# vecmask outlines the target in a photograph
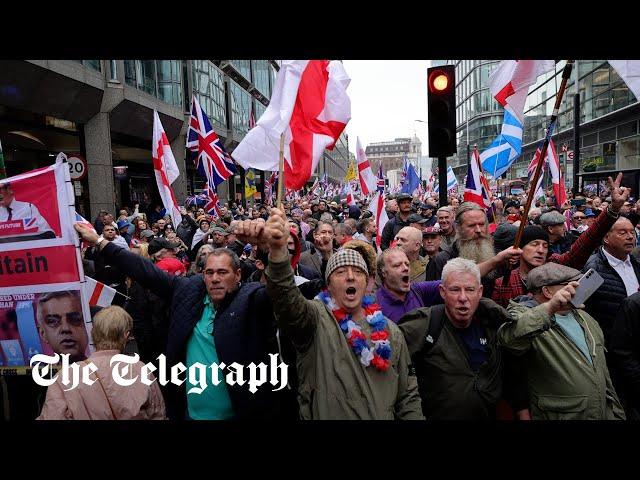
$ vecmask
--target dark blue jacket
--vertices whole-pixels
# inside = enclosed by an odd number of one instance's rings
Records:
[[[269,353],[278,353],[276,330],[271,303],[264,286],[258,283],[246,283],[233,294],[228,295],[217,310],[213,336],[219,361],[229,365],[235,361],[246,368],[252,362],[269,366]],[[186,346],[196,324],[201,319],[204,308],[204,299],[207,294],[202,274],[189,277],[172,276],[158,268],[150,261],[110,243],[103,248],[102,253],[108,263],[115,265],[132,278],[161,297],[170,300],[169,317],[170,321],[166,351],[168,369],[179,362],[186,364]],[[246,385],[226,385],[236,418],[245,419],[278,418],[282,413],[281,408],[283,392],[272,392],[273,385],[265,383],[253,395]],[[186,412],[186,392],[185,383],[180,388],[170,383],[167,390],[167,413],[171,419],[183,419]]]
[[[621,277],[610,265],[603,252],[603,247],[601,246],[590,256],[583,269],[583,273],[592,268],[604,279],[604,283],[599,287],[585,303],[585,309],[599,324],[603,332],[605,340],[605,347],[609,348],[609,343],[611,339],[611,333],[614,321],[617,317],[620,306],[627,297],[627,293],[625,285]],[[632,254],[630,260],[639,281],[640,281],[640,264]]]

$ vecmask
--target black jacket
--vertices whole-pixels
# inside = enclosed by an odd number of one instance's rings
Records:
[[[610,344],[610,357],[612,361],[611,370],[612,376],[615,381],[615,387],[623,403],[628,407],[633,407],[640,413],[640,292],[625,298],[616,315],[611,333]]]
[[[383,229],[381,236],[381,249],[383,250],[387,249],[394,239],[396,235],[401,229],[405,227],[410,226],[410,222],[401,220],[400,213],[397,213],[395,217],[389,220]]]
[[[269,353],[278,353],[275,323],[273,319],[271,302],[263,285],[256,283],[243,284],[234,294],[227,297],[216,313],[213,337],[219,361],[229,365],[234,362],[246,367],[252,362],[270,364]],[[168,368],[180,362],[186,364],[186,346],[195,326],[202,316],[206,291],[203,276],[180,277],[172,276],[156,267],[152,262],[110,243],[101,252],[109,263],[117,266],[133,279],[163,298],[170,299],[170,321],[166,352]],[[244,419],[279,418],[281,414],[281,394],[272,392],[271,385],[262,385],[255,394],[250,393],[247,385],[226,385],[236,417]],[[186,412],[186,394],[185,383],[180,387],[171,386],[167,393],[167,412],[171,419],[183,419]]]
[[[609,348],[612,327],[621,303],[627,298],[627,292],[623,281],[619,274],[612,268],[602,251],[603,247],[599,247],[590,257],[584,267],[583,273],[592,267],[605,281],[585,303],[585,309],[599,324],[603,332],[605,340],[605,347]],[[631,255],[631,262],[637,277],[640,281],[640,263]]]
[[[175,230],[178,237],[189,247],[191,245],[193,237],[195,233],[198,228],[198,226],[194,219],[189,215],[182,215],[182,222],[177,225]]]

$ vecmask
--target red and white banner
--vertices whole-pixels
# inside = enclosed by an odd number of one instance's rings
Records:
[[[380,249],[381,242],[381,238],[382,232],[384,227],[388,221],[388,216],[386,212],[384,198],[380,192],[376,192],[370,203],[368,208],[372,213],[375,220],[376,226],[376,244]]]
[[[547,152],[547,159],[552,180],[555,200],[557,207],[561,207],[566,200],[566,192],[564,187],[564,183],[558,155],[553,141],[551,139]]]
[[[158,189],[166,211],[172,218],[174,225],[177,225],[183,221],[179,210],[179,206],[171,185],[179,177],[179,171],[167,137],[160,120],[158,113],[154,109],[153,139],[152,142],[152,155],[155,174]]]
[[[357,144],[356,148],[357,164],[360,187],[363,194],[366,195],[375,191],[377,184],[377,177],[374,175],[368,159],[367,158],[365,152],[360,143],[359,137],[357,137]]]
[[[118,291],[102,283],[97,281],[90,277],[86,276],[85,279],[84,288],[86,296],[89,300],[89,305],[91,306],[110,307],[117,292]]]
[[[280,135],[284,133],[285,187],[295,190],[301,189],[312,175],[325,149],[332,149],[351,117],[351,105],[346,90],[350,80],[341,62],[324,60],[289,60],[283,62],[277,76],[276,83],[269,106],[233,152],[232,156],[244,169],[255,168],[262,170],[278,170],[280,143]]]
[[[64,162],[65,155],[60,153],[54,165],[0,180],[0,301],[0,369],[29,366],[30,359],[37,354],[69,354],[71,362],[86,358],[92,351],[90,340],[91,320],[88,301],[81,286],[84,279],[78,234],[73,227],[76,220],[73,189],[68,164]]]

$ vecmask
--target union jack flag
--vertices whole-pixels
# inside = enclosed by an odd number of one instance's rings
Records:
[[[382,194],[384,193],[385,185],[385,181],[382,167],[382,163],[379,166],[377,178],[377,191],[381,193]]]
[[[203,193],[206,197],[207,202],[203,207],[206,212],[211,215],[215,217],[220,217],[220,207],[218,195],[216,190],[207,185]]]
[[[264,190],[266,203],[269,205],[273,205],[273,188],[277,180],[278,176],[278,172],[275,170],[265,182]]]
[[[187,137],[186,148],[200,175],[206,178],[209,185],[214,189],[237,171],[233,160],[225,150],[219,138],[214,131],[208,118],[194,95],[192,99],[191,112]]]

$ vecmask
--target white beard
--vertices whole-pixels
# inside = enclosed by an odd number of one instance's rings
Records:
[[[457,242],[459,253],[459,257],[471,260],[477,263],[477,264],[482,263],[494,257],[495,253],[493,246],[493,242],[491,237],[479,239],[480,243],[478,244],[476,239],[465,240],[458,237]]]

